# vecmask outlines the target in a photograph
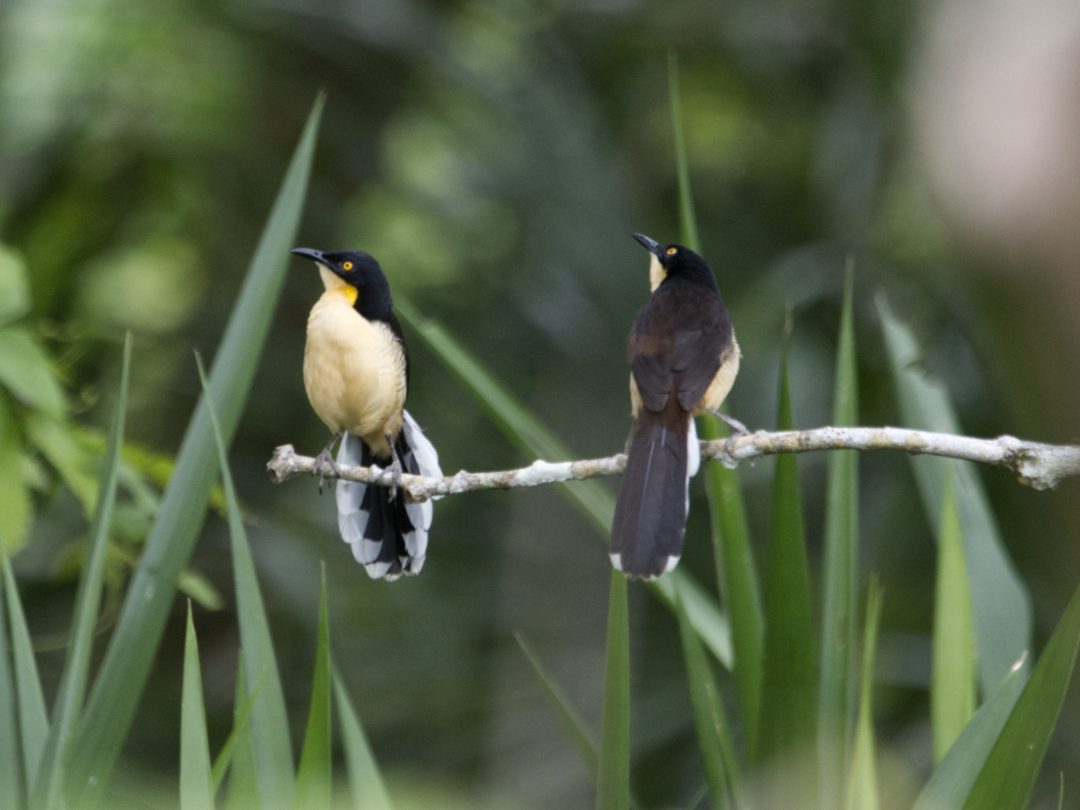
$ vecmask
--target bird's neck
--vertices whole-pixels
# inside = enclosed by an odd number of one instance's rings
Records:
[[[384,280],[369,283],[359,288],[359,293],[353,307],[364,317],[370,320],[386,320],[392,315],[392,299],[388,283]]]
[[[663,279],[660,285],[668,285],[689,284],[707,288],[718,294],[718,286],[714,275],[709,268],[684,268],[674,275],[670,274]]]
[[[392,299],[388,283],[383,279],[376,279],[357,287],[346,282],[327,268],[320,266],[319,270],[327,295],[344,300],[361,315],[369,320],[386,320],[392,312]]]

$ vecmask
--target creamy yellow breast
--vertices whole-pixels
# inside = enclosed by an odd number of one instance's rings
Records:
[[[362,438],[377,455],[385,458],[390,454],[385,435],[395,436],[400,431],[406,391],[404,352],[400,343],[387,325],[377,321],[367,321],[352,307],[356,289],[343,285],[329,288],[314,305],[308,319],[303,374],[306,391],[313,409],[333,433],[349,432]]]

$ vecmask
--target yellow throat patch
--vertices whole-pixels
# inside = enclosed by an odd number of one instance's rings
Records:
[[[347,300],[350,306],[354,306],[358,297],[359,293],[358,289],[343,280],[324,266],[320,265],[318,267],[321,279],[327,292],[332,294],[341,296]]]

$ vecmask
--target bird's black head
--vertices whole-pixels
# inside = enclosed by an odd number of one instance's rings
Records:
[[[319,265],[324,266],[347,283],[362,289],[374,278],[385,278],[381,267],[371,255],[361,251],[348,250],[325,252],[309,248],[298,247],[291,250],[291,254],[311,259]]]
[[[636,232],[633,237],[653,255],[653,262],[650,267],[650,274],[653,290],[668,278],[681,278],[717,289],[715,277],[708,263],[696,252],[684,246],[677,244],[662,245],[649,237]]]
[[[392,310],[392,301],[388,282],[378,262],[370,255],[362,251],[346,250],[327,252],[309,248],[298,247],[289,251],[294,255],[310,259],[320,267],[325,268],[351,288],[356,289],[356,296],[353,300],[355,308],[366,317],[382,317]],[[325,276],[324,283],[331,284]]]

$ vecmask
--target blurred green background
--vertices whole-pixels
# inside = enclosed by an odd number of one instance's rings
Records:
[[[701,239],[735,321],[745,360],[728,409],[754,430],[774,422],[778,352],[786,308],[796,318],[791,365],[796,425],[827,424],[844,261],[854,259],[862,424],[898,423],[873,302],[880,290],[918,330],[927,369],[945,379],[967,433],[1076,442],[1080,394],[1080,138],[1080,56],[1059,43],[1080,17],[1046,2],[976,10],[963,3],[804,2],[406,2],[402,0],[38,3],[8,0],[0,11],[0,306],[34,356],[44,350],[63,391],[5,384],[5,480],[0,506],[46,678],[57,678],[85,526],[78,476],[33,436],[35,413],[98,430],[107,422],[125,329],[136,335],[128,434],[148,479],[163,478],[200,390],[192,350],[212,356],[286,162],[317,91],[329,94],[299,243],[324,249],[360,247],[380,259],[396,293],[442,323],[582,458],[620,451],[629,428],[624,341],[633,314],[646,297],[646,256],[629,234],[679,239],[667,72],[669,52],[680,60],[684,130]],[[297,730],[302,729],[312,663],[319,561],[328,562],[334,652],[395,794],[493,808],[588,806],[593,789],[511,635],[520,630],[594,726],[599,724],[608,561],[593,531],[556,489],[469,494],[440,501],[424,575],[392,585],[369,581],[337,538],[333,500],[304,479],[272,486],[263,468],[274,446],[288,442],[314,455],[326,440],[300,382],[306,312],[322,289],[310,263],[295,261],[231,456]],[[878,715],[896,783],[921,783],[931,763],[925,702],[935,547],[903,456],[865,454],[861,461],[861,568],[879,573],[885,592]],[[635,790],[645,804],[686,803],[702,780],[673,617],[632,588]],[[982,472],[1008,547],[1033,597],[1040,642],[1057,619],[1080,574],[1078,483],[1035,494],[996,469]],[[457,380],[414,338],[409,408],[439,449],[444,471],[498,469],[532,461],[506,441]],[[209,610],[214,591],[232,598],[225,522],[210,518],[193,561],[212,745],[230,725],[237,631],[230,609]],[[149,781],[175,781],[183,606],[179,600],[128,748],[128,761]],[[1079,698],[1073,689],[1045,768],[1080,777]],[[119,587],[153,499],[128,492],[120,516],[113,586]],[[812,561],[820,548],[824,456],[800,459]],[[706,510],[694,497],[683,566],[713,587]],[[771,461],[742,469],[755,535],[765,537]]]

